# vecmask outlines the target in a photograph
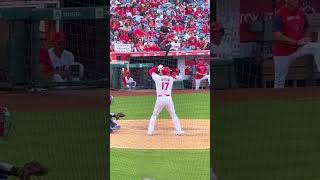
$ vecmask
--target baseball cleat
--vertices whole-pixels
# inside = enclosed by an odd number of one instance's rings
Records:
[[[175,131],[175,133],[174,131],[175,135],[180,136],[184,135],[186,133],[183,131]]]
[[[122,127],[118,125],[114,125],[116,126],[112,127],[113,130],[117,130],[121,128]]]
[[[154,134],[152,132],[148,132],[147,134],[148,136],[152,136]]]

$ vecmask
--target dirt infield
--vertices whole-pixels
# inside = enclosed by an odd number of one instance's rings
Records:
[[[95,89],[93,90],[64,90],[48,91],[37,93],[15,92],[16,93],[8,92],[0,92],[0,106],[4,106],[8,107],[13,111],[36,111],[69,110],[76,110],[99,109],[106,108],[107,105],[105,100],[107,92],[105,89]],[[214,90],[211,94],[214,101],[218,103],[223,102],[239,102],[246,101],[269,100],[287,100],[320,99],[320,88],[289,88],[285,89],[245,89],[223,90]],[[138,90],[136,91],[111,91],[110,93],[115,96],[148,96],[155,95],[155,90]],[[198,91],[192,90],[173,90],[173,96],[176,94],[203,93],[209,93],[209,90],[202,90]]]
[[[40,93],[12,92],[0,92],[0,106],[8,107],[12,111],[38,112],[44,111],[67,110],[75,110],[106,109],[106,103],[105,99],[106,95],[106,89],[95,89],[93,90],[67,90],[45,91]]]
[[[119,121],[120,126],[121,124],[121,129],[112,134],[110,138],[110,147],[117,148],[140,149],[210,149],[210,120],[181,120],[181,125],[185,131],[185,136],[176,136],[174,133],[174,129],[171,120],[158,120],[156,125],[155,132],[153,136],[148,136],[147,134],[148,120],[130,120],[128,121]]]

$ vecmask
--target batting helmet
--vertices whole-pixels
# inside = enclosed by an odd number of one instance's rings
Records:
[[[170,68],[168,67],[163,67],[161,71],[162,75],[170,75]]]

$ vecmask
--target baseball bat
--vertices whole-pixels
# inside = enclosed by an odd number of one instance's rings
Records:
[[[166,58],[171,48],[171,44],[169,44],[167,49],[166,52],[165,56]]]
[[[171,48],[171,44],[169,44],[167,49],[166,52],[165,57],[167,57],[169,52]],[[158,63],[157,67],[159,65]],[[160,64],[161,64],[161,63],[160,62]]]

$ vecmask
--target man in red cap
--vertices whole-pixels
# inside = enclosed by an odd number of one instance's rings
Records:
[[[209,84],[210,84],[210,75],[207,75],[207,69],[204,63],[204,60],[202,59],[198,59],[198,63],[196,65],[196,71],[195,80],[196,86],[196,90],[200,90],[199,89],[201,81],[207,79]]]
[[[320,70],[320,47],[319,43],[311,43],[311,38],[307,34],[308,23],[303,10],[299,6],[299,0],[285,0],[285,4],[279,8],[279,9],[276,13],[274,20],[274,25],[273,29],[275,42],[274,40],[273,57],[274,61],[275,73],[274,88],[284,88],[285,84],[286,77],[291,63],[298,58],[307,55],[313,55],[315,61],[317,65],[319,72]]]
[[[66,50],[65,49],[65,37],[64,33],[60,32],[59,32],[54,35],[53,40],[53,48],[49,49],[49,53],[54,70],[53,80],[57,82],[63,82],[67,80],[70,80],[70,72],[69,67],[74,64],[74,57],[72,53]]]

